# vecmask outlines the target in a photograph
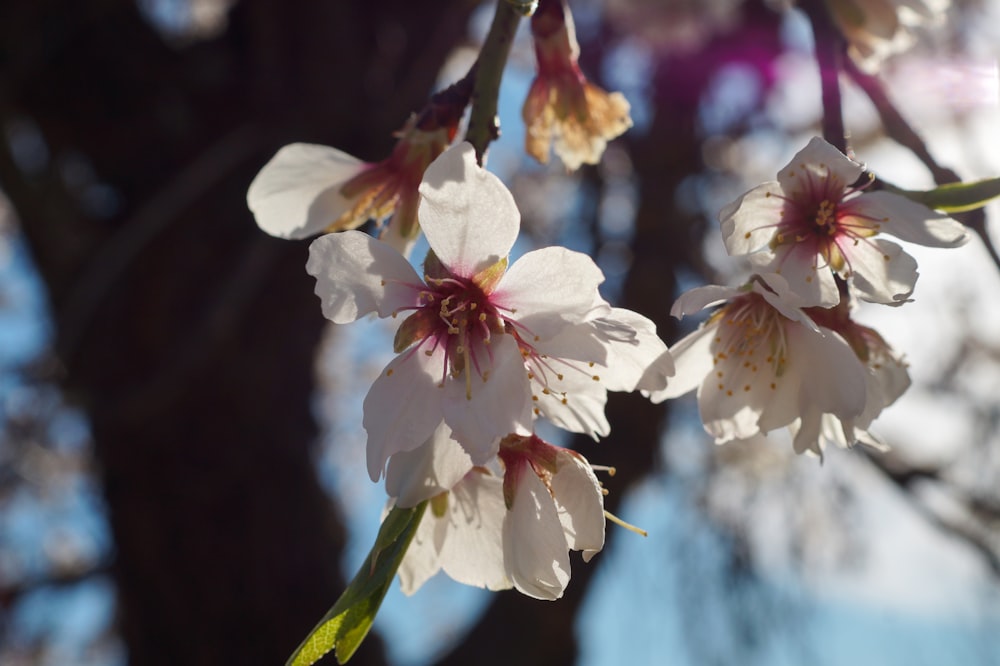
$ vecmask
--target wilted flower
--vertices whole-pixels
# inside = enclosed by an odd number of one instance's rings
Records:
[[[862,69],[871,73],[888,57],[908,49],[914,42],[912,30],[915,26],[941,20],[950,5],[950,0],[826,0],[826,5],[834,22],[848,43],[850,56]]]
[[[443,419],[478,466],[494,457],[498,439],[510,433],[532,432],[533,406],[541,413],[583,415],[575,427],[566,416],[563,427],[598,435],[603,429],[603,397],[607,388],[659,389],[671,369],[665,345],[651,333],[652,324],[635,314],[610,308],[597,294],[604,275],[588,256],[553,246],[527,253],[507,270],[508,254],[519,231],[519,214],[510,193],[495,176],[477,166],[472,146],[463,143],[448,150],[428,168],[421,188],[420,221],[430,247],[422,279],[398,252],[358,231],[327,235],[313,242],[306,270],[315,277],[325,316],[337,323],[347,323],[373,311],[384,317],[406,315],[395,335],[396,357],[374,383],[364,402],[364,424],[368,434],[369,474],[377,480],[389,455],[419,447]]]
[[[841,300],[834,274],[850,280],[858,295],[866,301],[895,305],[907,301],[917,280],[916,261],[896,244],[875,236],[884,232],[910,242],[937,247],[956,247],[969,240],[965,227],[953,219],[899,195],[885,191],[865,191],[865,185],[855,186],[865,169],[821,138],[813,138],[778,175],[778,181],[765,183],[747,192],[719,213],[724,241],[730,255],[747,255],[758,273],[779,275],[780,279],[764,278],[786,299],[802,307],[831,307]]]
[[[365,163],[337,149],[321,145],[298,143],[285,146],[263,167],[250,185],[247,195],[248,205],[261,229],[273,236],[296,239],[323,233],[354,229],[370,219],[380,221],[391,216],[380,237],[401,250],[408,247],[418,234],[416,211],[419,199],[418,188],[426,168],[451,143],[456,131],[458,119],[440,126],[437,121],[421,123],[419,117],[413,116],[397,135],[399,140],[390,156],[379,163]]]
[[[736,439],[745,439],[786,426],[795,428],[794,451],[820,451],[819,440],[824,416],[833,416],[845,424],[860,419],[866,408],[867,369],[842,336],[814,322],[801,310],[785,303],[757,278],[741,289],[718,286],[699,287],[681,295],[671,311],[677,318],[717,303],[725,302],[701,327],[671,347],[677,371],[669,387],[650,396],[655,401],[677,397],[697,388],[698,405],[704,426],[719,444]]]
[[[582,163],[595,164],[599,162],[608,141],[620,135],[632,125],[628,102],[621,93],[609,93],[588,81],[581,71],[577,62],[579,50],[571,13],[563,0],[543,0],[531,19],[538,70],[522,110],[523,119],[526,125],[526,152],[542,163],[547,163],[550,147],[554,144],[555,151],[569,170],[576,170]]]

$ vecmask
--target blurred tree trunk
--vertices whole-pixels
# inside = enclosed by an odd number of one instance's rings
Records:
[[[211,40],[171,45],[146,23],[131,0],[20,0],[0,6],[0,123],[10,140],[0,142],[0,186],[13,202],[50,296],[63,385],[90,418],[115,545],[114,573],[119,592],[120,622],[131,664],[281,664],[343,588],[338,565],[344,529],[315,477],[309,450],[317,432],[310,410],[314,381],[313,359],[324,322],[304,268],[307,244],[272,240],[257,230],[245,205],[245,189],[254,174],[282,143],[301,140],[333,144],[369,161],[382,158],[392,146],[391,132],[422,106],[443,60],[464,33],[472,3],[462,0],[427,4],[392,0],[377,3],[295,0],[246,0],[235,7],[227,30]],[[375,640],[355,659],[372,664],[383,660]],[[45,146],[25,144],[37,130]]]

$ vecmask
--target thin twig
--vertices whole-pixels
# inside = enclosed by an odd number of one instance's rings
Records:
[[[848,75],[862,90],[875,106],[887,135],[898,143],[907,148],[926,165],[938,185],[960,181],[958,175],[952,170],[939,164],[931,154],[923,140],[905,119],[890,99],[880,79],[876,76],[863,71],[848,58],[844,69]]]
[[[488,145],[499,137],[500,128],[497,113],[497,103],[501,79],[519,23],[524,11],[509,0],[500,0],[497,4],[496,11],[488,34],[477,60],[477,68],[472,96],[472,107],[466,139],[475,148],[477,160],[481,166]]]
[[[845,71],[870,99],[877,111],[887,135],[892,139],[912,152],[928,168],[937,186],[960,181],[959,175],[953,170],[938,163],[923,140],[894,105],[879,78],[864,72],[848,59],[846,64]],[[986,230],[986,217],[983,209],[978,209],[953,216],[975,232],[980,238],[995,265],[1000,269],[1000,254]]]
[[[846,155],[848,149],[843,116],[839,76],[845,57],[845,43],[841,34],[832,23],[824,2],[820,0],[803,0],[800,5],[810,21],[814,36],[816,58],[820,76],[823,108],[823,136],[825,140]]]

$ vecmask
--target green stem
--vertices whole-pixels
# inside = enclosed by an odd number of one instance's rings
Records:
[[[478,163],[482,165],[484,155],[490,143],[498,138],[500,130],[497,109],[498,94],[503,72],[519,22],[523,15],[523,3],[518,5],[508,0],[500,0],[497,4],[496,11],[488,34],[478,58],[472,97],[472,106],[466,139],[475,149]]]

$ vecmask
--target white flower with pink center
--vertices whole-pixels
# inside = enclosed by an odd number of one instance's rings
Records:
[[[419,447],[443,420],[478,466],[495,456],[498,439],[510,433],[531,433],[535,409],[556,414],[574,410],[581,418],[564,420],[577,432],[602,433],[604,394],[608,388],[660,388],[670,367],[665,345],[648,332],[640,316],[611,308],[597,294],[604,275],[588,256],[553,246],[527,253],[507,269],[508,255],[518,233],[520,217],[510,193],[495,176],[477,166],[472,147],[463,143],[448,150],[428,168],[421,188],[420,221],[430,247],[422,279],[398,251],[357,231],[320,237],[311,245],[307,271],[315,277],[325,316],[337,323],[347,323],[374,311],[381,317],[403,317],[395,338],[396,357],[374,383],[364,402],[364,425],[368,434],[368,465],[371,478],[378,479],[390,455]],[[631,330],[631,337],[607,333],[608,326]],[[543,410],[535,404],[556,398]]]
[[[603,548],[605,533],[603,491],[590,464],[578,453],[548,444],[534,435],[508,435],[499,443],[499,456],[488,466],[476,466],[443,424],[425,444],[413,451],[397,453],[389,460],[386,487],[398,506],[407,507],[429,499],[428,506],[399,571],[403,593],[411,594],[440,569],[458,582],[493,590],[513,587],[533,598],[553,600],[561,597],[570,579],[569,550],[581,550],[586,561]]]
[[[832,307],[841,300],[834,274],[850,281],[861,299],[894,306],[908,300],[917,278],[916,261],[897,244],[876,236],[886,232],[906,241],[933,247],[956,247],[969,240],[965,227],[949,217],[899,195],[885,191],[870,191],[856,184],[865,170],[821,138],[813,138],[778,175],[778,180],[755,187],[721,211],[720,218],[725,245],[730,256],[748,255],[752,265],[785,300],[802,307]]]
[[[831,415],[845,423],[861,417],[866,405],[866,368],[839,333],[815,324],[801,309],[787,305],[756,278],[741,290],[719,286],[698,287],[680,296],[671,313],[678,317],[724,301],[702,326],[671,347],[677,371],[669,387],[650,396],[655,401],[676,397],[696,389],[700,414],[706,431],[715,437],[716,443],[745,439],[789,425],[795,429],[794,446],[797,453],[816,449],[825,415]]]
[[[418,116],[413,116],[397,135],[399,139],[390,156],[379,163],[366,163],[338,149],[316,144],[296,143],[285,146],[260,170],[248,189],[247,202],[260,228],[272,236],[291,239],[307,238],[321,233],[341,231],[358,227],[370,219],[380,222],[389,217],[380,237],[404,252],[412,246],[419,232],[416,215],[419,198],[418,187],[426,167],[443,152],[455,136],[457,122],[427,129],[422,127]]]

